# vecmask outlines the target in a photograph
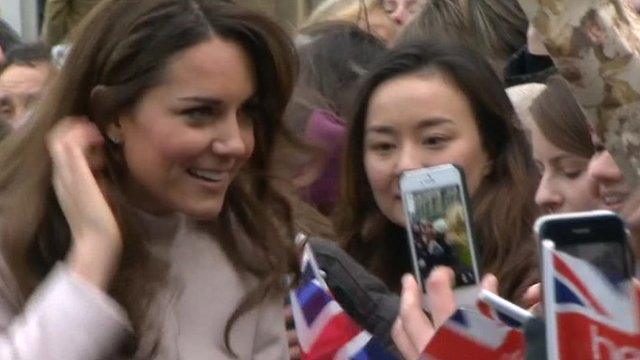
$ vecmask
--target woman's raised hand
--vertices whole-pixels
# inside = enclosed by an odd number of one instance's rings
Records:
[[[117,266],[122,246],[121,234],[114,215],[106,199],[103,189],[106,185],[99,175],[105,164],[103,149],[104,139],[95,125],[82,117],[67,117],[56,124],[47,137],[47,146],[53,163],[52,182],[61,208],[70,227],[73,243],[67,260],[72,271],[91,283],[101,288],[106,288]]]
[[[399,315],[392,329],[392,337],[394,342],[404,358],[412,360],[419,358],[439,327],[447,321],[457,308],[452,287],[454,280],[454,273],[450,268],[442,267],[437,267],[431,273],[426,283],[427,293],[429,297],[429,304],[433,321],[429,320],[422,308],[422,293],[417,282],[412,275],[405,274],[402,279],[402,290]],[[482,287],[487,290],[497,292],[497,279],[492,275],[488,274],[483,278]]]

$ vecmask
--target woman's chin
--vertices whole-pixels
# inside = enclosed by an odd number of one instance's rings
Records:
[[[188,217],[198,221],[202,221],[213,220],[217,219],[221,212],[222,208],[222,204],[199,204],[201,205],[182,206],[178,211]]]

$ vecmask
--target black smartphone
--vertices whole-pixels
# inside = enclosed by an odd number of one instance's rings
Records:
[[[613,284],[618,284],[629,279],[633,276],[634,266],[633,255],[628,243],[627,232],[624,223],[617,214],[610,211],[599,210],[588,212],[570,213],[544,216],[538,219],[535,224],[535,232],[540,240],[550,240],[554,242],[556,249],[589,262],[605,274]]]

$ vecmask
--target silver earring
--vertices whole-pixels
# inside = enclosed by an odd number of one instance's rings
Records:
[[[112,136],[108,137],[110,142],[111,142],[116,145],[120,145],[122,141],[122,140],[115,137],[110,137]]]

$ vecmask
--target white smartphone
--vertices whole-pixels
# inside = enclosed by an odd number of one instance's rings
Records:
[[[508,325],[514,327],[519,327],[534,317],[530,311],[526,310],[491,292],[484,289],[480,291],[479,299],[494,309],[499,320]]]
[[[599,269],[615,284],[626,281],[632,277],[634,268],[633,256],[628,243],[626,229],[622,220],[615,213],[605,210],[559,214],[543,216],[536,221],[534,228],[539,240],[550,240],[554,242],[556,249],[587,261]]]
[[[448,164],[405,172],[400,178],[400,186],[407,225],[408,241],[415,275],[424,293],[425,291],[425,281],[432,269],[437,266],[447,266],[453,269],[455,274],[455,290],[458,294],[458,300],[464,303],[474,302],[477,295],[480,273],[472,230],[468,199],[463,171],[454,165]]]

